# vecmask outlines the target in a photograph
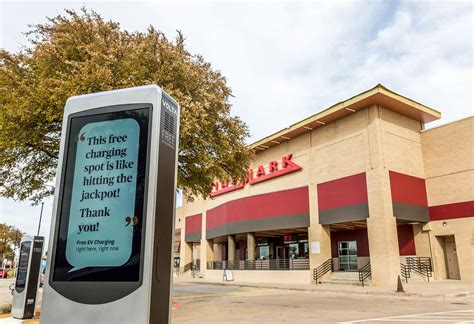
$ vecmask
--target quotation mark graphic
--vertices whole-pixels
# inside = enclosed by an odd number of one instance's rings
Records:
[[[86,133],[81,133],[83,134],[80,134],[79,140],[82,141],[84,141],[86,139],[85,134]]]
[[[133,216],[133,217],[128,216],[125,218],[126,224],[125,226],[131,225],[129,224],[133,222],[133,225],[137,225],[138,221],[138,217],[137,216]]]

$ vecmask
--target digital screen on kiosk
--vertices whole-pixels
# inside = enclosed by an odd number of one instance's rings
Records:
[[[83,116],[70,116],[68,121],[67,150],[64,161],[65,167],[62,182],[62,200],[60,206],[53,279],[55,281],[139,281],[140,277],[142,250],[142,234],[144,230],[145,197],[147,161],[150,121],[150,107]]]
[[[18,271],[16,280],[15,287],[17,290],[21,290],[25,287],[27,276],[29,258],[31,250],[31,242],[24,242],[22,243],[21,243],[19,260]]]

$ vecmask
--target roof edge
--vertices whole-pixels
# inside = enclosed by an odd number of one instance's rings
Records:
[[[277,138],[283,137],[288,133],[293,131],[315,121],[324,125],[325,123],[317,121],[320,119],[327,117],[332,114],[344,109],[351,110],[350,107],[360,103],[364,100],[368,99],[373,96],[379,94],[405,105],[412,107],[420,112],[430,116],[431,119],[427,122],[441,118],[441,113],[436,110],[397,93],[389,89],[381,84],[377,84],[376,86],[353,96],[348,99],[341,101],[325,109],[302,120],[276,132],[256,141],[249,145],[249,148],[254,149],[262,149],[260,146]]]
[[[444,123],[430,128],[424,129],[419,132],[423,133],[428,132],[442,127],[447,126],[460,122],[470,119],[474,119],[474,115],[469,115],[464,117],[452,120],[453,121],[448,121]]]

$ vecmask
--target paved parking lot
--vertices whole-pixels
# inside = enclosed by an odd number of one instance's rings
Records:
[[[411,322],[440,323],[474,323],[473,312],[474,304],[471,298],[461,298],[454,300],[438,300],[407,297],[400,297],[365,295],[356,295],[303,291],[292,291],[276,289],[248,288],[200,284],[180,283],[175,283],[174,294],[174,308],[172,316],[173,323],[336,323],[340,322],[351,323]]]
[[[456,311],[452,311],[429,313],[409,315],[396,316],[390,317],[376,318],[353,321],[344,322],[341,324],[358,323],[369,323],[392,322],[406,322],[410,323],[417,322],[454,323],[474,323],[474,310],[458,310]]]
[[[472,296],[450,300],[444,300],[426,299],[415,297],[349,294],[313,291],[300,291],[276,289],[229,286],[175,282],[173,290],[173,300],[172,323],[179,323],[319,323],[390,323],[399,322],[416,323],[420,322],[431,323],[474,323],[474,304]],[[11,301],[11,297],[8,287],[12,280],[0,280],[0,301]],[[39,323],[33,320],[27,323]],[[6,321],[0,318],[0,323]]]

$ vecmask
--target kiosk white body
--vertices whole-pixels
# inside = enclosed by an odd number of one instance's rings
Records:
[[[20,247],[20,252],[17,276],[15,282],[15,287],[13,291],[12,311],[11,312],[13,317],[19,319],[25,319],[32,318],[34,315],[37,298],[37,292],[39,284],[39,274],[42,255],[44,238],[39,236],[26,236],[21,240]]]
[[[86,95],[69,98],[65,106],[52,221],[51,225],[47,265],[40,323],[169,323],[172,274],[172,244],[173,240],[179,119],[179,105],[157,86],[153,85]]]

